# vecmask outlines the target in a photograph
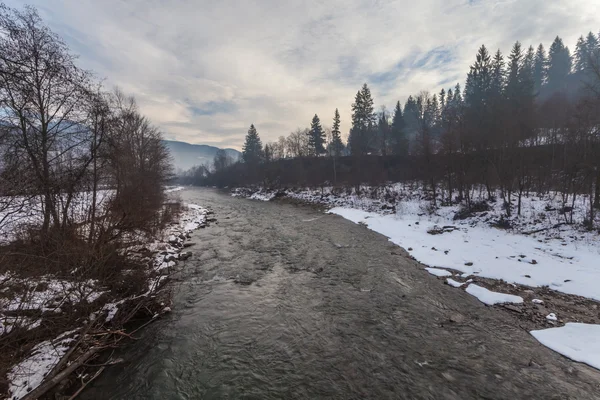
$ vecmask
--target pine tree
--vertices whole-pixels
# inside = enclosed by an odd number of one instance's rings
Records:
[[[365,82],[361,89],[356,93],[355,101],[352,106],[352,125],[348,142],[352,154],[359,155],[367,154],[371,151],[374,144],[374,134],[376,123],[376,116],[374,112],[373,101],[370,90]]]
[[[508,100],[514,104],[519,97],[521,88],[520,81],[520,75],[523,56],[522,48],[520,42],[517,41],[513,46],[511,53],[508,58],[509,62],[508,67],[508,75],[506,87],[506,96]]]
[[[600,37],[597,38],[592,32],[589,32],[586,39],[586,43],[588,54],[588,58],[586,68],[586,72],[593,72],[596,67],[597,69],[600,61]]]
[[[536,93],[540,93],[539,92],[546,81],[547,75],[547,67],[548,61],[544,47],[541,43],[537,49],[535,56],[534,63],[534,89]]]
[[[464,116],[467,136],[471,138],[473,144],[481,148],[487,148],[489,140],[489,135],[495,123],[493,112],[492,71],[493,67],[491,59],[485,46],[481,46],[477,53],[475,63],[472,65],[468,74],[464,92],[465,112]],[[455,98],[460,92],[455,91]]]
[[[418,129],[419,113],[418,106],[416,100],[411,96],[409,96],[405,104],[403,114],[405,126],[406,135],[409,137],[414,137]]]
[[[571,72],[572,64],[572,60],[569,49],[564,44],[561,38],[557,36],[551,46],[549,51],[548,74],[547,78],[550,89],[554,91],[562,88],[565,86],[567,78]]]
[[[574,68],[575,72],[582,72],[586,71],[588,64],[590,53],[588,49],[587,43],[583,36],[580,36],[578,40],[575,48],[574,57]]]
[[[453,104],[454,100],[454,95],[452,89],[453,88],[449,88],[447,94],[447,102],[448,106],[451,106]]]
[[[308,144],[309,150],[313,156],[318,156],[326,152],[324,145],[325,141],[325,134],[320,122],[320,119],[316,113],[313,118],[311,123],[311,127],[308,134]]]
[[[408,143],[406,138],[405,129],[405,123],[400,102],[398,101],[395,108],[391,128],[391,147],[393,154],[398,155],[404,155],[408,154]]]
[[[494,97],[500,97],[503,92],[506,78],[505,74],[506,75],[504,58],[499,49],[495,54],[492,63],[491,91]]]
[[[330,150],[333,156],[340,156],[343,149],[343,143],[341,138],[340,125],[340,115],[338,109],[336,108],[334,116],[334,120],[332,129],[331,134],[332,132],[332,139],[330,145]]]
[[[263,158],[263,149],[261,140],[256,129],[252,123],[249,129],[243,147],[242,155],[245,162],[250,164],[254,164],[260,162]]]
[[[440,111],[442,111],[445,109],[446,105],[446,93],[445,89],[442,88],[439,94],[440,104]]]
[[[381,155],[385,157],[388,153],[388,149],[390,144],[390,127],[387,110],[383,106],[381,111],[379,115],[377,126],[379,141],[379,150]]]
[[[465,90],[465,100],[469,106],[475,107],[479,107],[483,106],[487,103],[491,87],[492,69],[492,65],[490,57],[486,47],[483,44],[478,51],[475,62],[470,68],[467,78]]]
[[[460,83],[457,83],[455,87],[454,98],[454,103],[460,105],[462,105],[463,101],[462,93]]]

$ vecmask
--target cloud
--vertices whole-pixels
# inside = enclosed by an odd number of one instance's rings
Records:
[[[513,42],[519,39],[524,45],[544,43],[547,47],[558,34],[572,47],[579,35],[600,29],[600,15],[592,0],[310,0],[288,2],[277,0],[226,0],[218,1],[170,0],[31,0],[47,22],[80,56],[80,65],[95,71],[108,87],[117,85],[137,98],[143,112],[172,139],[240,148],[250,122],[255,124],[265,143],[300,127],[308,126],[313,115],[317,112],[326,125],[330,125],[336,107],[341,111],[343,131],[349,130],[350,107],[356,92],[365,81],[370,85],[377,105],[393,107],[394,103],[422,90],[436,92],[462,82],[479,46],[484,43],[492,52],[499,48],[507,54]],[[21,0],[8,0],[8,5],[20,7]]]

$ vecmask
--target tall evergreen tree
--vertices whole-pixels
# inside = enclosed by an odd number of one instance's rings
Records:
[[[476,56],[476,61],[470,68],[465,87],[465,95],[464,100],[466,108],[465,113],[465,122],[467,135],[475,146],[485,148],[488,146],[489,138],[488,136],[495,122],[493,117],[492,102],[492,71],[493,67],[491,58],[485,46],[481,46]],[[461,92],[455,91],[455,98]]]
[[[489,92],[491,85],[491,75],[492,65],[488,50],[483,44],[478,51],[475,63],[470,68],[470,70],[467,76],[467,82],[465,90],[466,97],[465,99],[470,105],[484,101]]]
[[[590,54],[588,48],[587,43],[583,36],[579,36],[575,49],[574,56],[574,71],[582,73],[586,70],[588,65]]]
[[[255,127],[252,123],[246,136],[246,137],[242,153],[243,159],[246,163],[253,164],[260,162],[263,158],[263,149],[261,140]]]
[[[366,83],[356,94],[355,101],[352,106],[352,125],[348,142],[352,154],[357,155],[363,155],[368,153],[373,150],[374,144],[374,134],[376,123],[376,117],[374,110],[372,95]]]
[[[534,46],[530,46],[525,54],[523,62],[522,75],[521,79],[526,94],[529,95],[535,93],[535,86],[534,82],[535,78],[534,76],[535,72],[535,51],[533,47]]]
[[[407,137],[414,137],[418,129],[419,113],[418,106],[416,101],[411,94],[408,98],[405,104],[403,114],[405,126],[405,130]]]
[[[439,94],[440,104],[440,111],[444,111],[443,110],[446,106],[446,92],[444,88],[442,88]]]
[[[521,45],[518,41],[514,44],[508,59],[509,60],[508,67],[508,75],[506,87],[506,96],[509,102],[516,102],[519,96],[521,88],[520,81],[520,76],[521,68],[523,60],[523,54]]]
[[[589,32],[586,39],[587,47],[589,55],[588,66],[588,71],[592,71],[600,65],[600,36],[598,37],[591,32]]]
[[[548,74],[547,78],[550,89],[554,91],[564,88],[568,77],[572,68],[572,60],[569,49],[564,44],[561,38],[557,36],[551,46],[549,51]]]
[[[377,126],[379,142],[379,151],[382,156],[386,156],[388,154],[388,150],[390,141],[390,127],[387,110],[383,106],[379,116]]]
[[[546,52],[543,44],[540,44],[537,49],[535,56],[534,63],[534,89],[536,93],[540,93],[539,92],[546,81],[547,75],[547,66],[548,62]]]
[[[309,150],[314,156],[318,156],[325,153],[326,151],[324,146],[325,142],[325,134],[320,122],[320,119],[316,113],[313,118],[311,123],[311,127],[308,133],[308,144]]]
[[[455,87],[454,98],[454,103],[462,105],[464,98],[463,100],[462,93],[460,83],[457,83]]]
[[[447,94],[447,102],[448,106],[451,106],[453,104],[454,100],[454,94],[451,87],[450,89],[449,87]]]
[[[408,154],[408,143],[405,132],[405,123],[400,102],[398,101],[395,108],[391,128],[391,149],[393,154],[398,155],[404,155]]]
[[[336,108],[334,116],[333,124],[331,134],[332,132],[332,139],[330,145],[331,152],[333,156],[340,156],[343,149],[343,144],[341,136],[340,127],[340,115],[338,109]]]

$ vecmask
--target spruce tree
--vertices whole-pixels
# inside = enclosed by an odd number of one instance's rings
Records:
[[[537,49],[535,56],[534,63],[534,89],[536,93],[540,93],[539,92],[546,81],[547,75],[547,67],[548,61],[544,47],[541,43]]]
[[[453,88],[449,88],[447,94],[447,102],[448,106],[451,106],[453,104],[454,100],[454,95],[452,89]]]
[[[251,164],[255,164],[261,161],[263,157],[263,149],[261,140],[256,129],[252,123],[249,129],[243,147],[242,155],[245,162]]]
[[[340,115],[338,109],[336,108],[334,116],[333,124],[331,134],[332,132],[332,139],[330,145],[330,150],[333,156],[340,156],[343,149],[343,143],[341,138],[340,125]]]
[[[377,127],[379,139],[379,150],[381,155],[385,157],[388,153],[388,151],[390,140],[390,127],[388,119],[388,115],[385,107],[383,107],[379,117]]]
[[[494,56],[492,63],[491,91],[493,96],[498,97],[503,93],[505,83],[506,75],[504,57],[498,49]]]
[[[442,111],[445,109],[446,105],[446,94],[445,89],[442,88],[439,94],[440,104],[440,111]]]
[[[587,68],[587,71],[592,71],[600,66],[600,37],[596,37],[592,32],[589,32],[586,40],[587,48],[589,56]]]
[[[561,89],[565,86],[567,78],[571,72],[572,64],[572,60],[569,49],[564,44],[561,38],[557,36],[551,46],[549,51],[548,74],[547,78],[550,89],[554,91]]]
[[[508,100],[514,104],[518,99],[520,92],[521,88],[520,83],[520,75],[523,56],[522,48],[520,42],[517,41],[514,45],[508,58],[509,61],[508,66],[508,75],[506,87],[506,96]]]
[[[320,119],[316,113],[313,118],[311,123],[311,127],[308,134],[308,144],[309,150],[313,156],[318,156],[326,152],[324,145],[325,141],[325,134],[320,122]]]
[[[486,47],[482,45],[478,51],[475,63],[472,65],[468,74],[464,92],[465,112],[465,122],[467,133],[473,141],[476,146],[483,148],[487,148],[489,140],[488,135],[492,131],[495,120],[493,116],[492,103],[492,61]],[[455,98],[461,93],[455,90]]]
[[[398,155],[404,155],[408,154],[408,144],[406,139],[405,128],[405,123],[400,102],[398,101],[395,108],[391,128],[391,146],[393,154]]]
[[[578,40],[575,48],[574,57],[574,71],[582,73],[587,70],[589,59],[590,53],[588,49],[587,43],[583,36],[580,36]]]
[[[376,116],[374,112],[373,101],[370,90],[365,82],[361,89],[356,93],[355,101],[352,105],[352,125],[348,142],[352,154],[357,155],[361,155],[368,154],[372,149],[374,142],[374,134],[376,122]]]

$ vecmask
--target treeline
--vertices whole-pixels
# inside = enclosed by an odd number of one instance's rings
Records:
[[[34,8],[12,9],[0,3],[0,224],[11,231],[26,224],[30,242],[39,243],[44,255],[70,243],[85,243],[91,260],[105,249],[104,244],[121,240],[128,233],[155,229],[159,212],[163,204],[163,185],[171,176],[170,156],[162,141],[161,133],[139,111],[134,99],[118,91],[106,92],[93,74],[77,66],[76,57],[62,40],[45,25]],[[25,219],[15,220],[25,214]]]
[[[577,195],[587,194],[596,208],[600,206],[600,48],[598,37],[592,32],[579,39],[573,56],[560,37],[556,37],[547,53],[543,45],[525,48],[517,41],[506,58],[499,49],[492,55],[485,46],[481,46],[468,73],[464,89],[458,84],[433,95],[425,91],[409,96],[403,107],[398,101],[390,114],[383,106],[377,113],[369,87],[365,84],[357,93],[352,108],[352,119],[347,144],[338,144],[339,131],[331,130],[330,138],[322,148],[316,138],[327,138],[316,115],[309,129],[297,131],[263,147],[253,125],[249,131],[244,148],[244,169],[231,165],[211,171],[200,170],[190,171],[187,182],[225,186],[260,183],[274,185],[319,184],[339,184],[374,183],[381,177],[418,176],[432,190],[434,199],[470,202],[469,194],[474,185],[484,185],[490,198],[498,189],[509,215],[515,211],[520,214],[521,196],[531,190],[557,190],[563,193],[565,202],[574,201]],[[309,181],[300,178],[304,173],[274,172],[273,162],[312,171]],[[403,174],[389,169],[391,164],[419,170]],[[307,158],[311,161],[289,163],[283,159]],[[328,154],[333,159],[326,163],[314,157]],[[312,162],[326,168],[320,173],[312,167]],[[340,164],[348,170],[348,175],[340,175]],[[351,157],[352,161],[338,159],[340,155]],[[590,206],[590,221],[594,216],[594,207]],[[389,162],[391,156],[405,161]],[[379,162],[374,162],[373,157],[384,158]]]

